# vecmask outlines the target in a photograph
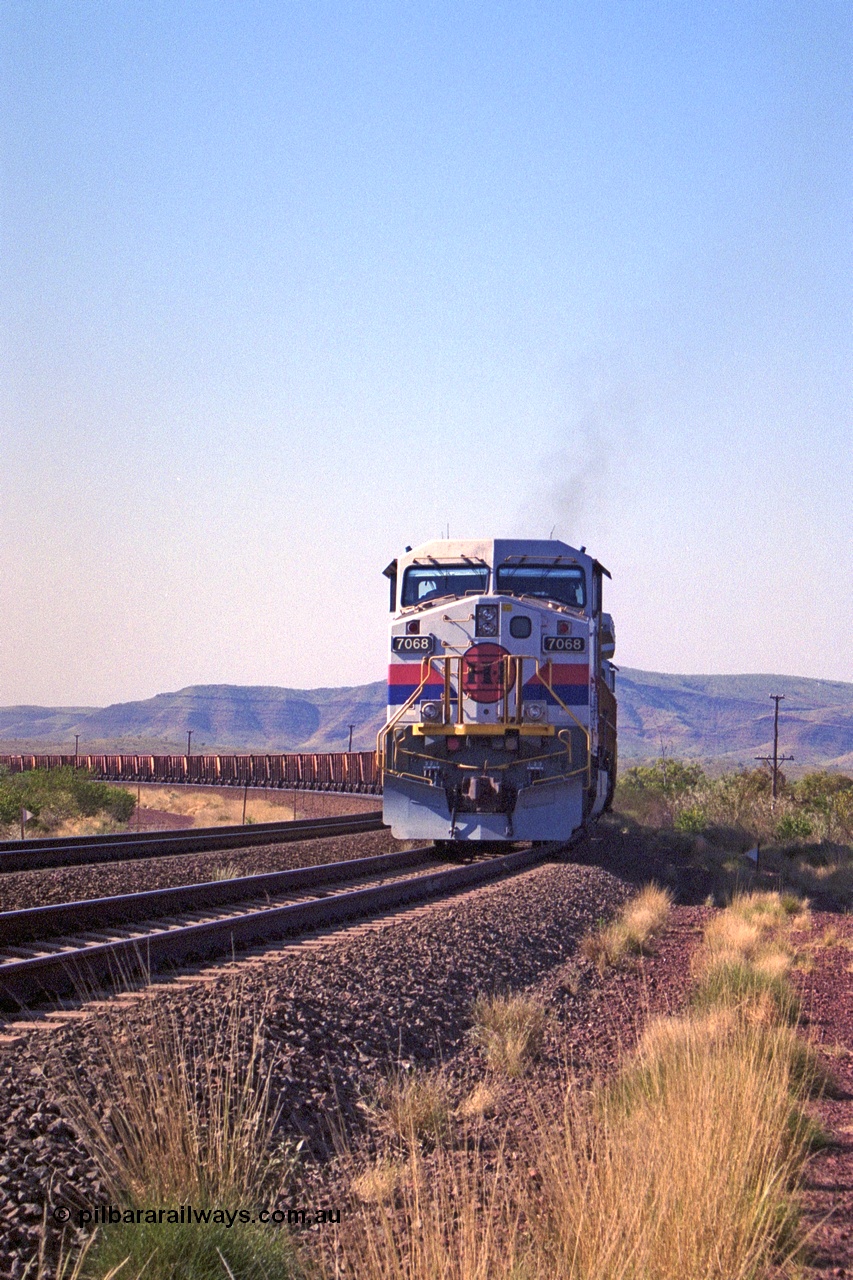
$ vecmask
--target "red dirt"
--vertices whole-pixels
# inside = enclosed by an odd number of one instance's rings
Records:
[[[195,819],[191,816],[152,809],[142,808],[137,808],[127,825],[127,831],[132,832],[136,830],[178,830],[190,828],[195,825]]]
[[[815,1042],[824,1049],[838,1086],[837,1097],[823,1099],[814,1110],[833,1140],[833,1145],[815,1157],[808,1171],[803,1201],[805,1225],[810,1232],[810,1266],[805,1274],[818,1280],[831,1276],[853,1278],[853,917],[822,912],[814,914],[813,935],[815,941],[835,935],[838,941],[815,949],[813,971],[800,975],[799,982],[808,1030]]]

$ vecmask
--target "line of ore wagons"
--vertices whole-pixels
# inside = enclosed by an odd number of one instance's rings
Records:
[[[250,786],[375,793],[381,791],[375,753],[371,751],[354,752],[250,755],[155,755],[136,754],[0,755],[0,766],[13,773],[34,769],[53,769],[68,766],[84,769],[97,778],[129,782],[186,783],[227,786]]]

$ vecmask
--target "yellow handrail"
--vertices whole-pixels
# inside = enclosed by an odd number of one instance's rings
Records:
[[[380,771],[385,769],[385,742],[389,734],[400,719],[413,705],[422,691],[429,677],[433,657],[428,656],[421,662],[421,681],[406,703],[402,705],[395,715],[379,731],[377,735],[377,763]]]
[[[511,663],[515,668],[516,703],[515,720],[521,725],[523,718],[523,665],[526,656],[532,657],[536,668],[536,676],[555,701],[583,733],[586,746],[586,762],[583,768],[587,776],[587,787],[591,786],[591,732],[556,692],[553,685],[553,663],[551,658],[543,665],[535,655],[503,655],[502,660],[503,725],[509,725],[509,700]],[[434,663],[440,661],[443,665],[443,681],[442,698],[444,723],[449,723],[452,698],[451,679],[452,656],[430,655],[422,660],[420,682],[412,694],[377,734],[377,761],[380,771],[386,767],[387,745],[389,736],[402,717],[409,711],[419,698],[427,682]],[[457,657],[458,663],[456,724],[464,724],[464,655]]]

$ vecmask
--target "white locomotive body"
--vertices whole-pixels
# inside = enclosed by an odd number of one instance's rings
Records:
[[[385,818],[395,837],[439,841],[564,841],[611,802],[616,770],[616,714],[613,622],[602,610],[602,579],[609,572],[585,552],[553,540],[435,540],[408,551],[384,570],[391,583],[391,626],[387,720],[377,739]]]

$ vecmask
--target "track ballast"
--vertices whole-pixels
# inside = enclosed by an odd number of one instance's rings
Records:
[[[0,842],[0,873],[164,856],[248,847],[375,831],[383,828],[382,814],[379,810],[362,813],[270,823],[191,829],[168,833],[146,832],[60,838],[47,837],[23,841]]]
[[[0,1000],[7,1005],[21,1005],[48,996],[85,993],[104,982],[233,951],[421,899],[437,897],[477,883],[517,872],[542,861],[549,853],[548,847],[528,848],[447,867],[430,847],[356,860],[206,883],[0,913]]]

